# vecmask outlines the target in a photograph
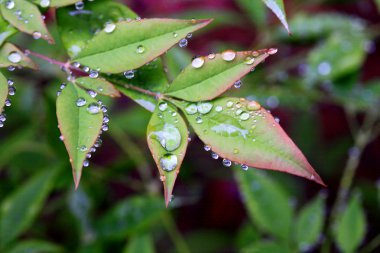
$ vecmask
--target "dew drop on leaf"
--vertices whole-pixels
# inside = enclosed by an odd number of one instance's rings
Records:
[[[267,53],[270,55],[273,55],[277,53],[278,49],[276,48],[272,48],[268,49]]]
[[[79,147],[79,150],[82,152],[84,152],[88,150],[88,148],[84,145],[83,145]]]
[[[237,54],[233,51],[231,50],[227,50],[223,52],[222,55],[223,60],[227,61],[231,61],[235,59],[236,55]]]
[[[197,124],[201,124],[203,121],[203,120],[199,115],[197,118],[196,116],[196,120],[195,118]]]
[[[203,57],[198,57],[194,59],[193,59],[192,63],[192,67],[196,68],[200,68],[204,65],[204,61],[205,62]]]
[[[244,121],[249,119],[250,116],[249,113],[245,112],[240,115],[240,119]]]
[[[34,33],[33,31],[33,35],[32,33],[34,39],[40,39],[42,35],[40,32],[36,31]]]
[[[188,43],[187,39],[181,39],[179,42],[179,46],[182,48],[187,46],[188,44]]]
[[[95,70],[90,70],[89,77],[92,78],[97,78],[99,76],[99,72]]]
[[[227,159],[223,159],[222,164],[224,165],[222,166],[229,167],[233,164],[232,163],[231,161]]]
[[[212,159],[218,160],[216,159],[219,159],[219,155],[217,153],[213,152],[212,153],[211,155]]]
[[[255,101],[250,101],[247,105],[247,109],[250,111],[256,111],[260,109],[261,107],[261,105]]]
[[[165,111],[167,109],[168,105],[166,102],[160,102],[158,107],[160,111]]]
[[[248,56],[245,60],[244,62],[246,63],[244,64],[251,65],[254,63],[255,59],[256,58],[250,57]]]
[[[107,22],[105,25],[104,30],[106,33],[111,33],[115,30],[116,26],[115,24],[111,22]]]
[[[241,80],[237,80],[234,84],[235,89],[236,88],[240,88],[242,84],[242,81]]]
[[[50,0],[41,0],[40,2],[40,6],[44,8],[46,8],[50,6]]]
[[[176,155],[170,154],[165,154],[164,156],[160,158],[160,164],[163,170],[167,172],[173,171],[177,166],[178,164],[178,159]]]
[[[185,109],[186,111],[189,115],[192,115],[196,113],[197,113],[198,109],[197,110],[197,105],[193,104],[188,105]]]
[[[241,166],[242,170],[247,171],[249,167],[247,165],[243,164],[241,164]]]
[[[14,8],[15,6],[15,2],[13,0],[9,0],[5,2],[5,7],[10,10]]]
[[[83,165],[83,167],[88,167],[89,165],[89,161],[88,160],[84,160]]]
[[[77,99],[76,104],[78,107],[81,107],[85,105],[86,104],[86,100],[83,98],[81,97]]]
[[[210,151],[211,150],[211,146],[207,145],[205,145],[204,148],[205,151]]]
[[[16,91],[15,87],[11,86],[8,88],[8,93],[10,96],[14,96]]]
[[[208,102],[201,102],[197,104],[197,108],[198,112],[202,114],[206,114],[210,112],[213,106],[213,104]]]
[[[124,72],[124,76],[128,79],[130,79],[134,78],[134,74],[135,76],[134,71],[135,70],[129,70]]]
[[[223,107],[219,105],[215,107],[215,111],[217,112],[221,112],[223,109]]]
[[[143,45],[139,45],[136,50],[137,53],[141,54],[145,52],[145,47]]]
[[[13,63],[18,63],[22,60],[22,56],[17,52],[10,52],[10,54],[8,56],[8,60]]]
[[[76,10],[82,10],[84,7],[84,3],[81,1],[77,2],[76,1],[75,6]]]
[[[217,56],[213,53],[211,53],[208,55],[208,59],[212,60],[213,59]]]
[[[98,104],[96,103],[90,103],[87,108],[88,113],[93,114],[98,114],[100,112],[100,108]]]
[[[170,151],[170,152],[175,150],[180,146],[181,142],[181,136],[180,132],[177,127],[171,124],[166,123],[162,129],[161,130],[152,132],[151,135],[154,138],[158,140],[161,145],[165,150]]]
[[[178,37],[178,33],[174,32],[173,31],[173,36],[174,38]]]

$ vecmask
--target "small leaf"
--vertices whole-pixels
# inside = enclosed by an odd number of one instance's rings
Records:
[[[10,1],[3,1],[0,5],[1,12],[4,18],[11,24],[21,31],[32,35],[35,37],[40,37],[46,40],[50,43],[54,43],[54,39],[52,37],[49,33],[45,25],[40,12],[38,8],[33,4],[28,1],[24,0],[14,0]],[[8,2],[11,2],[15,4],[8,4]]]
[[[110,73],[120,73],[127,70],[132,70],[140,67],[164,53],[188,34],[193,32],[209,24],[212,20],[185,20],[163,19],[141,19],[143,20],[124,21],[116,23],[114,30],[110,32],[103,30],[96,34],[92,39],[88,41],[85,47],[74,59],[84,65],[94,69],[99,68],[101,72]]]
[[[156,252],[154,248],[154,244],[151,236],[149,235],[134,235],[129,241],[126,248],[124,249],[123,253],[152,253]]]
[[[11,66],[20,66],[29,68],[34,69],[38,69],[38,65],[34,62],[20,50],[17,47],[10,43],[6,43],[1,47],[0,52],[0,68],[3,68]]]
[[[324,185],[321,179],[308,162],[301,152],[280,126],[269,112],[261,107],[257,102],[236,98],[219,98],[209,102],[191,103],[182,102],[177,104],[185,114],[188,120],[197,134],[203,142],[211,147],[213,151],[223,158],[249,166],[264,169],[275,170],[300,176]]]
[[[142,231],[150,229],[153,224],[160,220],[165,209],[162,198],[143,196],[136,196],[124,200],[118,203],[101,218],[97,226],[97,230],[101,238],[116,238],[123,239],[129,235],[134,235]]]
[[[312,202],[307,205],[301,210],[296,222],[295,227],[295,234],[297,243],[299,248],[302,252],[307,250],[316,244],[319,238],[323,228],[325,213],[325,201],[323,195],[319,195],[319,196],[315,198]]]
[[[11,253],[56,253],[63,252],[62,248],[56,245],[49,242],[42,241],[36,240],[27,240],[29,241],[24,241],[17,243],[17,245],[12,248],[8,251],[6,252]]]
[[[166,91],[164,94],[189,101],[201,101],[213,99],[221,94],[231,87],[235,82],[248,73],[271,54],[275,53],[277,49],[269,49],[269,50],[234,52],[229,50],[219,54],[212,54],[206,57],[199,57],[194,59],[191,65],[190,65],[182,71]]]
[[[8,85],[7,80],[1,72],[0,73],[0,114],[2,113],[5,102],[8,96]]]
[[[16,33],[17,31],[16,29],[3,19],[2,15],[0,15],[0,47],[3,44],[6,39]]]
[[[286,19],[286,15],[284,5],[283,0],[262,0],[265,4],[277,17],[281,22],[289,34],[290,32],[289,27]]]
[[[338,222],[335,237],[335,239],[340,249],[345,253],[351,253],[355,252],[360,245],[364,238],[366,230],[366,221],[363,209],[358,196],[353,196],[349,202],[340,219]]]
[[[72,166],[75,185],[76,189],[79,184],[82,172],[82,168],[87,155],[97,139],[101,130],[103,119],[103,113],[96,99],[92,98],[87,92],[73,84],[70,82],[57,99],[57,114],[60,130],[63,137],[65,146],[70,157],[70,161]]]
[[[153,97],[138,91],[128,88],[129,86],[124,87],[120,86],[117,86],[118,90],[123,94],[128,97],[132,99],[144,108],[151,112],[152,112],[155,110],[157,102],[157,100]]]
[[[61,7],[70,5],[74,4],[80,0],[49,0],[49,3],[46,7],[46,2],[48,1],[40,0],[32,0],[34,3],[44,8],[49,7]]]
[[[147,128],[147,139],[149,147],[160,173],[160,178],[163,183],[166,206],[168,206],[171,198],[174,185],[187,149],[188,139],[188,132],[186,124],[174,106],[164,101],[160,101],[153,114]]]
[[[54,184],[54,180],[58,171],[57,167],[53,167],[48,170],[43,171],[32,178],[23,185],[19,187],[16,191],[2,202],[0,210],[0,244],[4,246],[15,239],[29,227],[37,216],[43,205],[43,204]]]
[[[83,88],[95,91],[99,94],[112,97],[120,97],[120,94],[113,84],[102,78],[101,78],[80,77],[75,80],[75,83],[82,87]]]
[[[80,11],[75,9],[70,6],[65,8],[61,8],[57,10],[57,20],[59,32],[63,43],[70,57],[75,57],[85,46],[88,40],[94,36],[94,31],[100,30],[104,28],[106,22],[115,23],[122,19],[126,19],[128,18],[133,19],[137,17],[137,15],[125,5],[111,1],[98,1],[90,2],[86,1],[85,11]]]
[[[291,235],[291,231],[294,213],[293,209],[290,202],[290,199],[284,190],[276,182],[261,171],[248,170],[244,172],[240,171],[236,171],[235,174],[237,177],[242,196],[250,217],[261,230],[276,236],[284,241],[288,241]]]

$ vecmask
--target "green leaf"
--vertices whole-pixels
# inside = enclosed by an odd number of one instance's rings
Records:
[[[339,221],[338,221],[335,239],[339,248],[345,253],[351,253],[355,252],[360,245],[364,238],[366,230],[366,221],[363,209],[358,196],[353,196],[350,200],[347,207],[343,212]]]
[[[19,49],[14,45],[10,43],[6,43],[1,47],[0,52],[0,68],[3,68],[11,66],[20,66],[29,68],[34,69],[38,69],[38,65],[34,62]]]
[[[246,248],[241,251],[243,253],[291,253],[291,252],[288,248],[283,245],[279,244],[275,242],[266,241],[263,241],[252,244],[251,246],[250,246]]]
[[[206,57],[199,57],[194,59],[191,65],[184,69],[172,83],[165,93],[167,95],[189,101],[201,101],[213,99],[221,94],[231,87],[235,82],[248,73],[271,54],[273,54],[278,50],[274,49],[270,49],[268,50],[250,51],[240,52],[226,51],[220,54],[212,54]]]
[[[303,208],[298,216],[295,226],[295,234],[297,243],[300,250],[304,251],[308,249],[316,244],[319,238],[323,228],[325,213],[325,199],[322,194],[317,197],[311,202]]]
[[[265,232],[276,236],[284,241],[289,241],[291,234],[291,229],[293,225],[293,218],[294,212],[290,202],[290,199],[284,190],[280,186],[280,185],[261,171],[249,170],[245,172],[239,171],[235,172],[239,185],[240,190],[250,217],[259,228]]]
[[[262,0],[267,7],[274,13],[281,22],[289,34],[290,32],[289,27],[286,19],[286,15],[284,5],[283,0]]]
[[[3,19],[2,15],[0,15],[0,46],[4,43],[6,39],[16,33],[17,31],[16,29]]]
[[[143,196],[136,196],[124,200],[120,202],[103,216],[98,223],[98,230],[100,238],[115,238],[124,239],[126,236],[150,229],[153,224],[160,220],[162,215],[165,210],[165,206],[163,204],[162,198]]]
[[[377,6],[379,13],[380,11],[380,0],[375,0],[375,2]]]
[[[60,7],[74,4],[80,0],[50,0],[50,2],[47,7],[46,4],[43,3],[47,1],[39,0],[31,0],[36,4],[44,8],[49,7]]]
[[[87,41],[93,37],[96,31],[104,28],[106,22],[112,22],[116,23],[120,20],[129,18],[133,19],[138,16],[126,6],[112,1],[100,1],[98,0],[93,2],[86,2],[86,11],[78,11],[71,7],[57,9],[57,22],[62,41],[70,57],[75,57],[85,46]]]
[[[22,185],[13,193],[2,202],[0,210],[0,244],[4,246],[15,239],[29,227],[37,216],[42,207],[44,202],[52,188],[58,170],[57,167],[53,167],[38,174]]]
[[[140,67],[164,53],[188,34],[193,32],[207,25],[212,20],[185,20],[163,19],[141,19],[143,20],[124,21],[116,23],[113,31],[108,33],[105,29],[96,34],[92,39],[88,41],[86,47],[73,59],[83,65],[96,69],[100,69],[101,72],[110,73],[120,73],[127,70],[132,70]]]
[[[11,253],[56,253],[63,252],[62,248],[56,245],[49,242],[42,241],[36,240],[29,240],[27,241],[23,241],[19,243],[8,251],[6,252]]]
[[[130,239],[128,244],[126,248],[124,249],[123,253],[153,253],[155,252],[154,245],[153,241],[150,235],[135,235]]]
[[[96,99],[92,98],[86,91],[71,83],[69,83],[57,99],[57,114],[60,130],[63,137],[66,148],[69,155],[73,171],[73,176],[76,188],[78,187],[81,177],[83,164],[86,159],[86,155],[89,153],[91,148],[94,144],[100,134],[103,121],[103,113]],[[78,103],[83,106],[77,106]],[[80,104],[78,100],[82,100]]]
[[[252,167],[281,171],[310,179],[320,184],[324,185],[321,179],[308,162],[302,153],[284,131],[269,112],[261,107],[257,102],[236,98],[219,98],[212,101],[196,103],[176,102],[184,112],[188,120],[199,137],[206,145],[210,146],[213,151],[223,158]]]
[[[0,9],[4,19],[5,19],[11,24],[19,30],[26,33],[30,34],[36,37],[40,37],[46,40],[50,43],[54,43],[54,39],[52,37],[49,33],[45,25],[40,12],[38,8],[33,4],[26,0],[11,0],[15,5],[9,5],[7,0],[0,4]],[[20,11],[21,15],[17,15],[18,11]]]
[[[186,152],[188,141],[188,130],[185,122],[174,106],[164,101],[160,101],[153,114],[147,128],[147,139],[149,147],[160,173],[160,178],[163,183],[164,187],[165,202],[167,207],[171,199],[173,188],[183,160]]]
[[[116,87],[118,88],[118,89],[121,93],[130,98],[140,105],[144,108],[151,112],[153,112],[154,111],[156,107],[157,101],[154,97],[151,96],[135,90],[129,88],[130,86],[123,87],[121,86]]]
[[[112,97],[120,97],[120,94],[113,84],[102,78],[101,78],[80,77],[75,80],[75,83],[83,88],[95,91],[99,94]]]
[[[7,80],[1,72],[0,73],[0,114],[2,113],[5,102],[8,96],[8,85]]]
[[[257,26],[265,25],[266,23],[266,17],[265,6],[261,3],[263,2],[252,0],[238,0],[236,1],[243,11],[247,12],[253,23]]]

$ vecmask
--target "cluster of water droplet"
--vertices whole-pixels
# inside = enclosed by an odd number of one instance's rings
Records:
[[[9,79],[7,80],[8,86],[8,95],[10,96],[14,96],[16,92],[16,87],[15,89],[13,80]],[[0,115],[0,128],[4,126],[4,122],[6,121],[6,114],[2,112]],[[5,106],[9,107],[10,105],[11,107],[11,102],[10,98],[7,98],[5,101]]]

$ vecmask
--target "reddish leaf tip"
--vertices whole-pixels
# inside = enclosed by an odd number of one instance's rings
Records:
[[[75,188],[75,190],[77,190],[79,186],[81,177],[81,173],[82,175],[81,171],[77,171],[73,170],[73,177]]]

